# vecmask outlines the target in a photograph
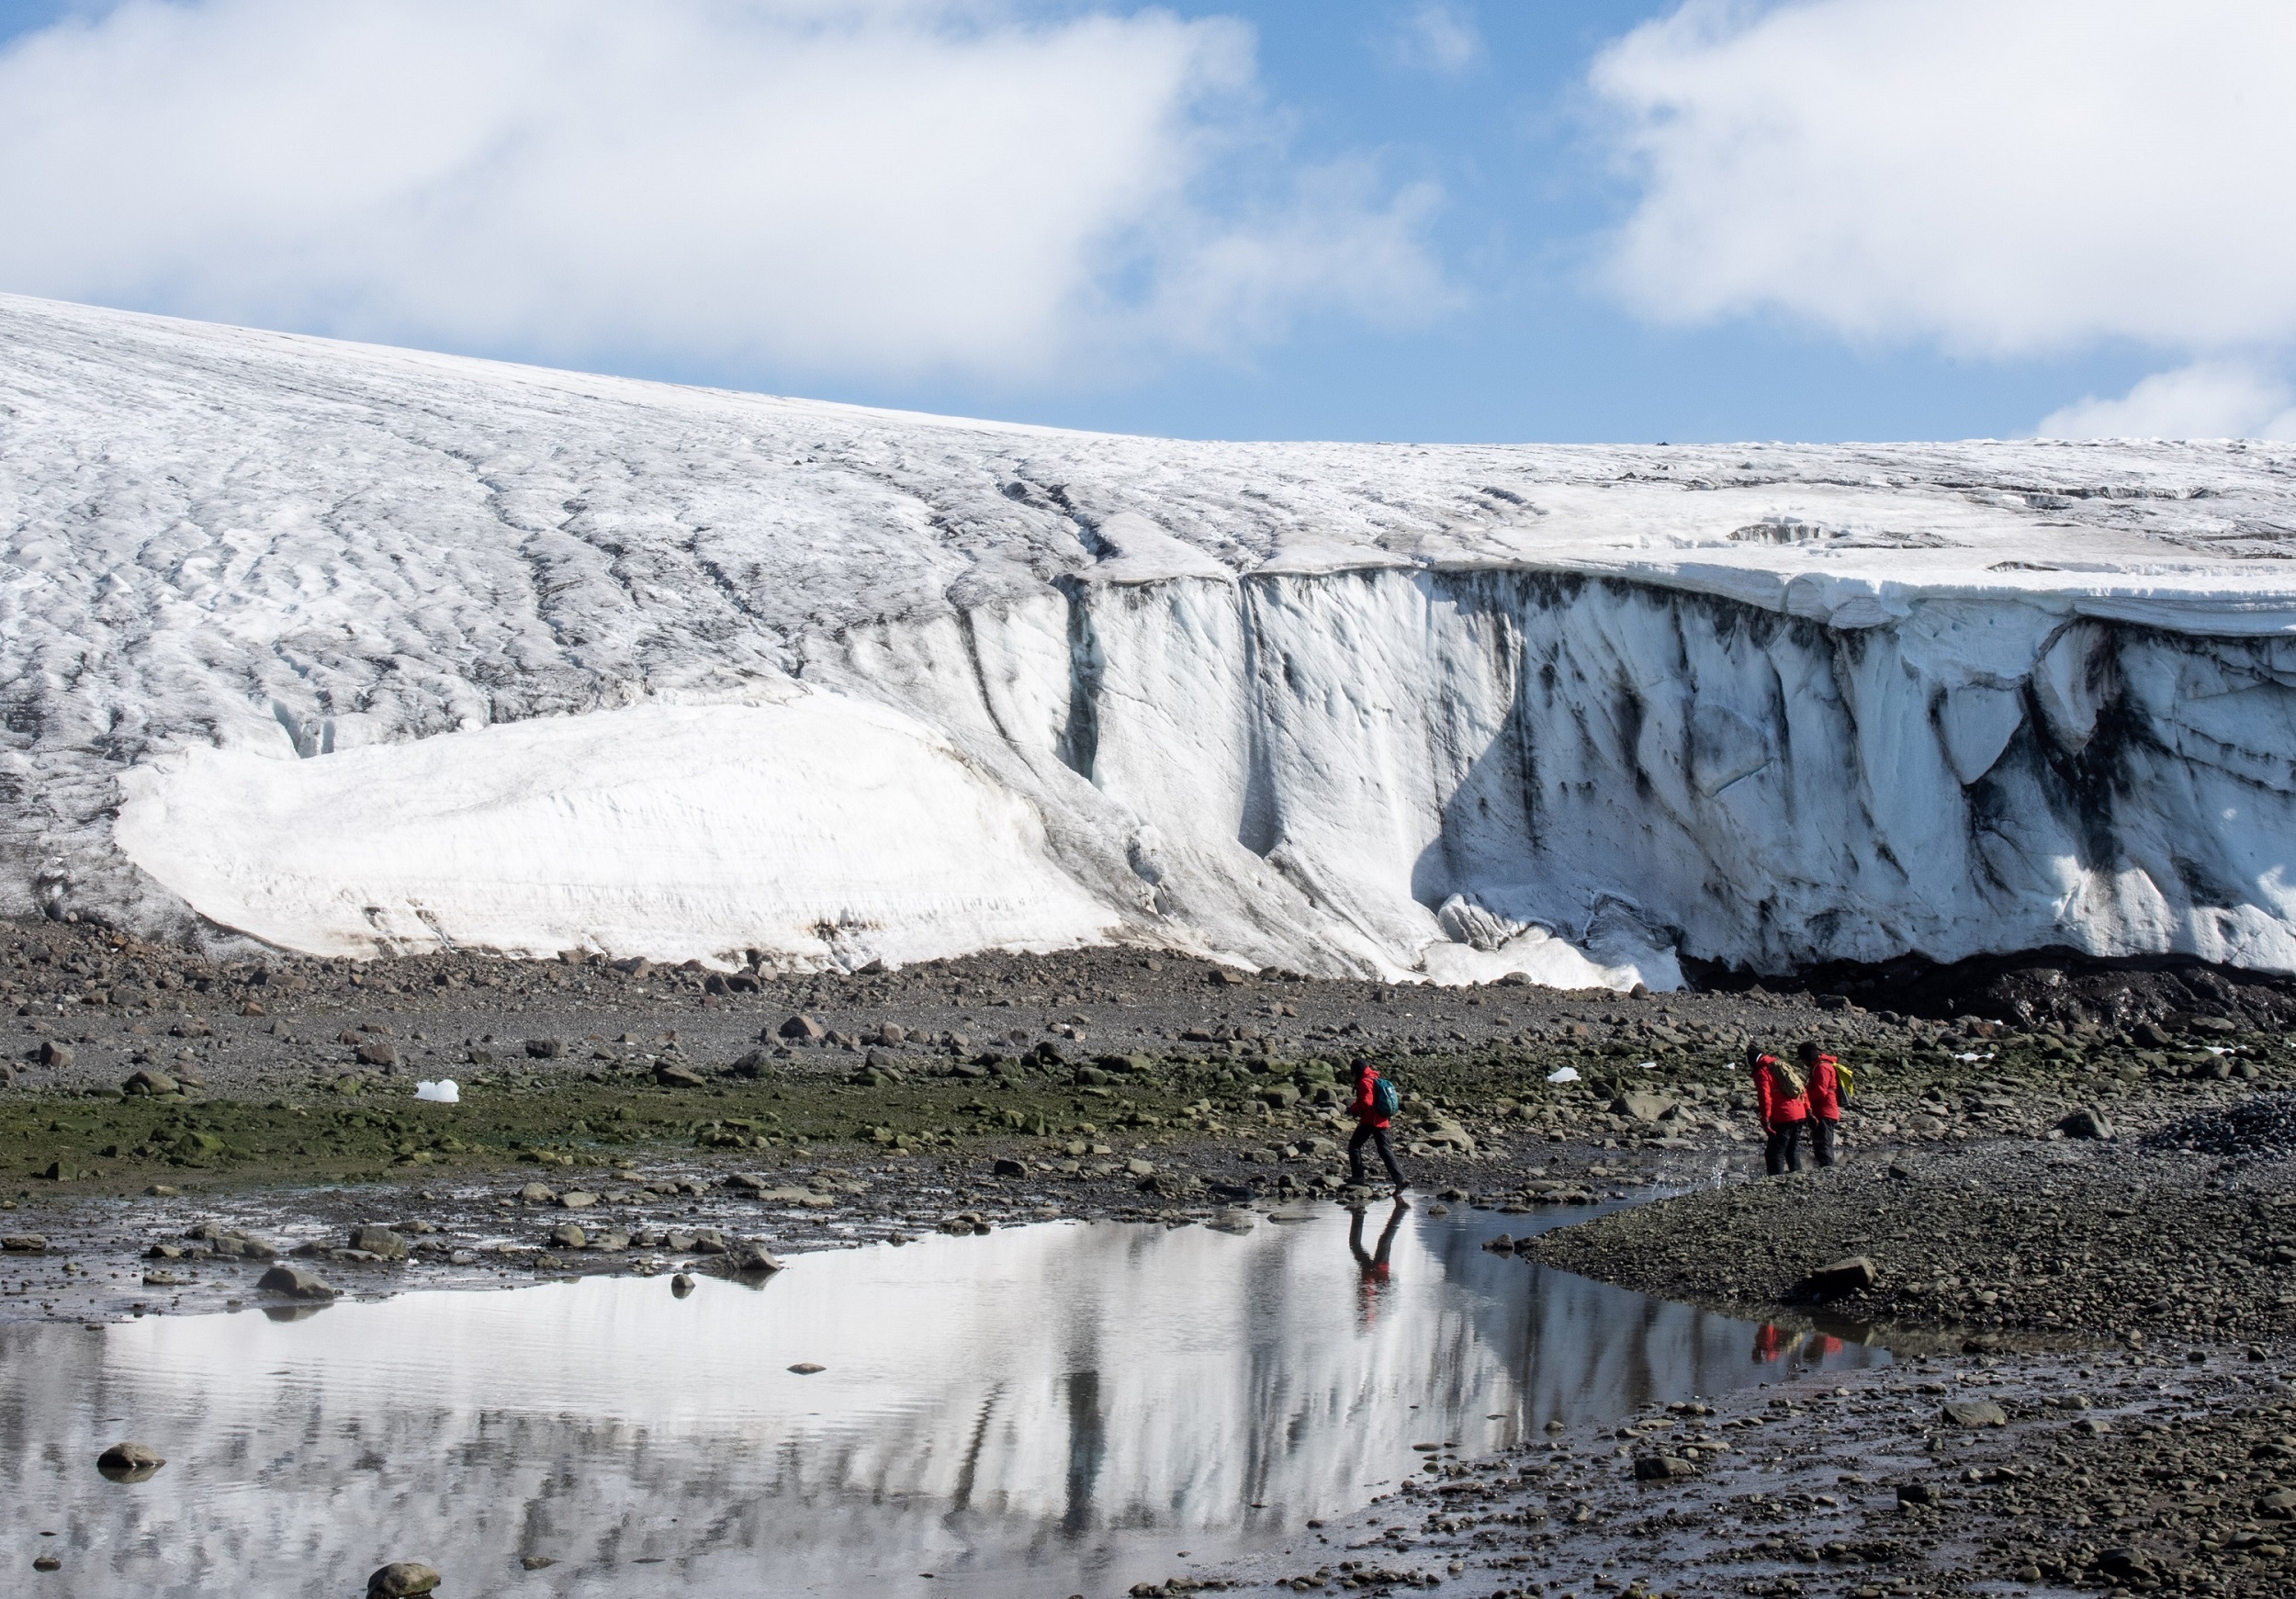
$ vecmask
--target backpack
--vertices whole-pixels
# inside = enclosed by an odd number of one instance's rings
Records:
[[[1854,1075],[1851,1066],[1846,1063],[1836,1059],[1835,1071],[1838,1082],[1840,1098],[1846,1100],[1853,1096],[1855,1089]]]
[[[1401,1112],[1402,1107],[1401,1093],[1391,1079],[1380,1075],[1373,1082],[1371,1102],[1375,1113],[1383,1118],[1391,1118]]]
[[[1795,1064],[1775,1055],[1769,1057],[1770,1065],[1785,1091],[1782,1097],[1787,1100],[1804,1098],[1806,1093],[1806,1080]]]

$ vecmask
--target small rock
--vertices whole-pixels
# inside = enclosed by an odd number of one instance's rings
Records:
[[[1936,1503],[1937,1497],[1930,1484],[1920,1482],[1899,1484],[1896,1491],[1896,1501],[1901,1504],[1927,1506]]]
[[[400,1561],[384,1566],[370,1575],[367,1585],[368,1599],[410,1599],[433,1593],[439,1585],[441,1575],[435,1569],[418,1562]]]
[[[35,1558],[32,1563],[35,1571],[52,1572],[60,1570],[62,1563],[60,1559],[54,1555],[43,1554]]]
[[[2008,1420],[2006,1413],[1998,1403],[1991,1400],[1962,1399],[1948,1402],[1942,1408],[1943,1418],[1956,1426],[1971,1428],[2006,1426]]]
[[[674,1296],[681,1299],[686,1297],[694,1291],[696,1281],[690,1274],[680,1272],[673,1276],[670,1286]]]
[[[826,1036],[828,1029],[817,1018],[805,1014],[790,1016],[775,1031],[782,1039],[797,1040],[810,1042],[817,1042]]]
[[[826,1369],[825,1366],[812,1362],[801,1362],[792,1365],[787,1368],[790,1372],[800,1375],[810,1375],[816,1374]]]
[[[45,1040],[40,1043],[37,1057],[41,1065],[55,1067],[70,1067],[73,1063],[73,1053],[69,1046],[52,1040]]]
[[[47,1240],[44,1235],[26,1233],[0,1236],[0,1250],[17,1254],[43,1254],[47,1247]]]
[[[122,1092],[128,1095],[158,1097],[180,1094],[182,1090],[180,1083],[174,1077],[155,1068],[139,1069],[125,1081]]]
[[[704,1080],[697,1073],[687,1067],[668,1061],[656,1065],[654,1072],[655,1080],[661,1086],[681,1087],[702,1087],[706,1086]]]
[[[2068,1138],[2089,1140],[2109,1140],[2114,1137],[2113,1124],[2101,1109],[2091,1107],[2084,1107],[2074,1110],[2055,1123],[2057,1130]]]
[[[581,1190],[568,1190],[557,1196],[556,1202],[560,1208],[571,1210],[590,1208],[598,1203],[599,1196],[591,1192]]]
[[[1135,1157],[1127,1161],[1124,1170],[1128,1175],[1137,1177],[1144,1177],[1154,1175],[1155,1171],[1154,1164],[1146,1160]]]
[[[394,1067],[399,1064],[400,1058],[395,1043],[387,1038],[369,1037],[362,1040],[355,1051],[356,1060],[363,1064],[382,1067]]]
[[[319,1301],[331,1300],[336,1296],[336,1290],[315,1275],[297,1267],[280,1265],[269,1267],[256,1284],[260,1291],[283,1293],[297,1299]]]
[[[401,1234],[387,1226],[366,1224],[352,1228],[348,1237],[348,1248],[377,1256],[380,1260],[396,1262],[409,1259],[410,1246]]]
[[[576,1223],[567,1222],[555,1226],[548,1235],[550,1243],[558,1246],[578,1250],[585,1247],[588,1236],[584,1229]]]
[[[1027,1176],[1028,1168],[1024,1162],[1010,1158],[999,1158],[994,1163],[993,1175],[1001,1177],[1020,1177]]]
[[[557,1563],[554,1558],[535,1555],[522,1557],[521,1563],[523,1570],[535,1571],[546,1569]]]
[[[524,1042],[524,1053],[531,1058],[544,1060],[560,1059],[565,1056],[567,1047],[563,1041],[556,1039],[529,1039]]]
[[[2256,1513],[2261,1517],[2279,1520],[2296,1519],[2296,1490],[2277,1489],[2264,1494],[2257,1500],[2255,1505]]]

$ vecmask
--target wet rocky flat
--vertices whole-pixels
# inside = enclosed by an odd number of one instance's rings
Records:
[[[1422,1205],[1523,1217],[1522,1237],[1490,1241],[1525,1274],[1550,1267],[1773,1325],[1779,1340],[1879,1339],[1907,1358],[1830,1389],[1620,1420],[1627,1436],[1557,1438],[1501,1459],[1449,1456],[1356,1526],[1322,1529],[1316,1566],[1187,1578],[1372,1592],[1435,1579],[1480,1593],[1930,1593],[2080,1588],[2281,1593],[2279,1462],[2296,1458],[2280,1377],[2296,1358],[2296,1223],[2288,985],[2217,970],[2026,962],[1638,997],[1501,985],[1458,991],[1250,972],[1136,950],[982,957],[892,972],[807,974],[446,956],[361,963],[207,956],[138,945],[92,927],[0,927],[12,1080],[0,1092],[0,1319],[102,1321],[258,1303],[282,1315],[329,1299],[594,1274],[742,1276],[811,1252],[1081,1218],[1230,1229],[1383,1197],[1348,1183],[1341,1075],[1367,1056],[1407,1091],[1396,1138]],[[1806,1037],[1837,1052],[1857,1079],[1840,1168],[1764,1179],[1740,1057],[1750,1041],[1783,1048]],[[1964,1396],[1999,1406],[1973,1423],[1940,1419]],[[456,1103],[418,1098],[418,1084],[454,1079]]]

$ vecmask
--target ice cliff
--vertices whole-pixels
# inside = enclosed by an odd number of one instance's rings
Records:
[[[1663,985],[1683,956],[1755,967],[2065,945],[2103,953],[2167,952],[2296,970],[2296,447],[2236,443],[1524,447],[1204,444],[1078,434],[645,384],[0,298],[1,905],[342,954],[440,945],[841,963],[1121,939],[1316,971]]]

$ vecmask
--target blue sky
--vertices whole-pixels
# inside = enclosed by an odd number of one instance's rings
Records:
[[[2028,116],[2023,91],[1957,114],[1909,158],[1885,137],[1969,85],[1958,62],[2054,48],[2047,27],[2077,17],[2111,51],[2090,73],[2108,89],[2162,53],[2142,8],[2095,3],[1840,0],[1695,7],[1624,0],[1169,0],[1159,9],[1048,0],[853,0],[872,20],[826,54],[816,0],[756,0],[771,26],[741,37],[781,103],[850,90],[851,116],[816,148],[723,85],[737,134],[634,152],[635,186],[607,137],[518,109],[522,30],[547,13],[478,0],[407,38],[328,37],[270,0],[180,0],[161,19],[53,0],[0,0],[0,121],[1,203],[27,221],[22,243],[0,246],[0,288],[494,355],[945,412],[1178,436],[1450,440],[1868,439],[2022,434],[2054,412],[2058,431],[2281,431],[2290,411],[2280,291],[2245,277],[2212,282],[2210,261],[2134,253],[2079,208],[2042,231],[2000,170],[2065,162],[2068,206],[2123,180]],[[436,123],[435,104],[385,97],[365,109],[325,93],[243,129],[248,101],[349,58],[394,83],[430,81],[458,108],[501,92],[507,106],[428,175],[385,179],[355,208],[331,175],[377,163],[357,126]],[[553,37],[576,96],[642,95],[597,62],[649,48],[642,6]],[[2278,112],[2189,137],[2198,171],[2250,162],[2261,208],[2285,211]],[[2286,37],[2241,29],[2162,111],[2205,124],[2224,97],[2219,54],[2287,64]],[[691,84],[740,0],[662,0],[691,25],[661,46]],[[917,82],[978,82],[911,143],[848,154],[917,97]],[[695,185],[691,201],[647,196],[644,172],[703,168],[731,138],[770,152]],[[825,162],[841,192],[889,185],[881,206],[783,196],[782,178]],[[933,150],[951,125],[981,146],[955,166],[979,198],[948,210]],[[1803,73],[1846,88],[1776,139],[1766,122]],[[1676,29],[1606,88],[1592,80],[1620,39],[1671,18]],[[2212,205],[2174,175],[2127,180],[2133,221],[2153,203]],[[332,116],[318,172],[290,171],[279,151]],[[1041,99],[1044,120],[1020,136],[965,118]],[[556,156],[488,169],[498,147],[557,142]],[[202,54],[263,73],[239,92]],[[1109,150],[1060,148],[1107,122]],[[1891,31],[1919,23],[1935,62]],[[590,194],[618,196],[582,227]],[[496,226],[507,195],[524,220]]]

